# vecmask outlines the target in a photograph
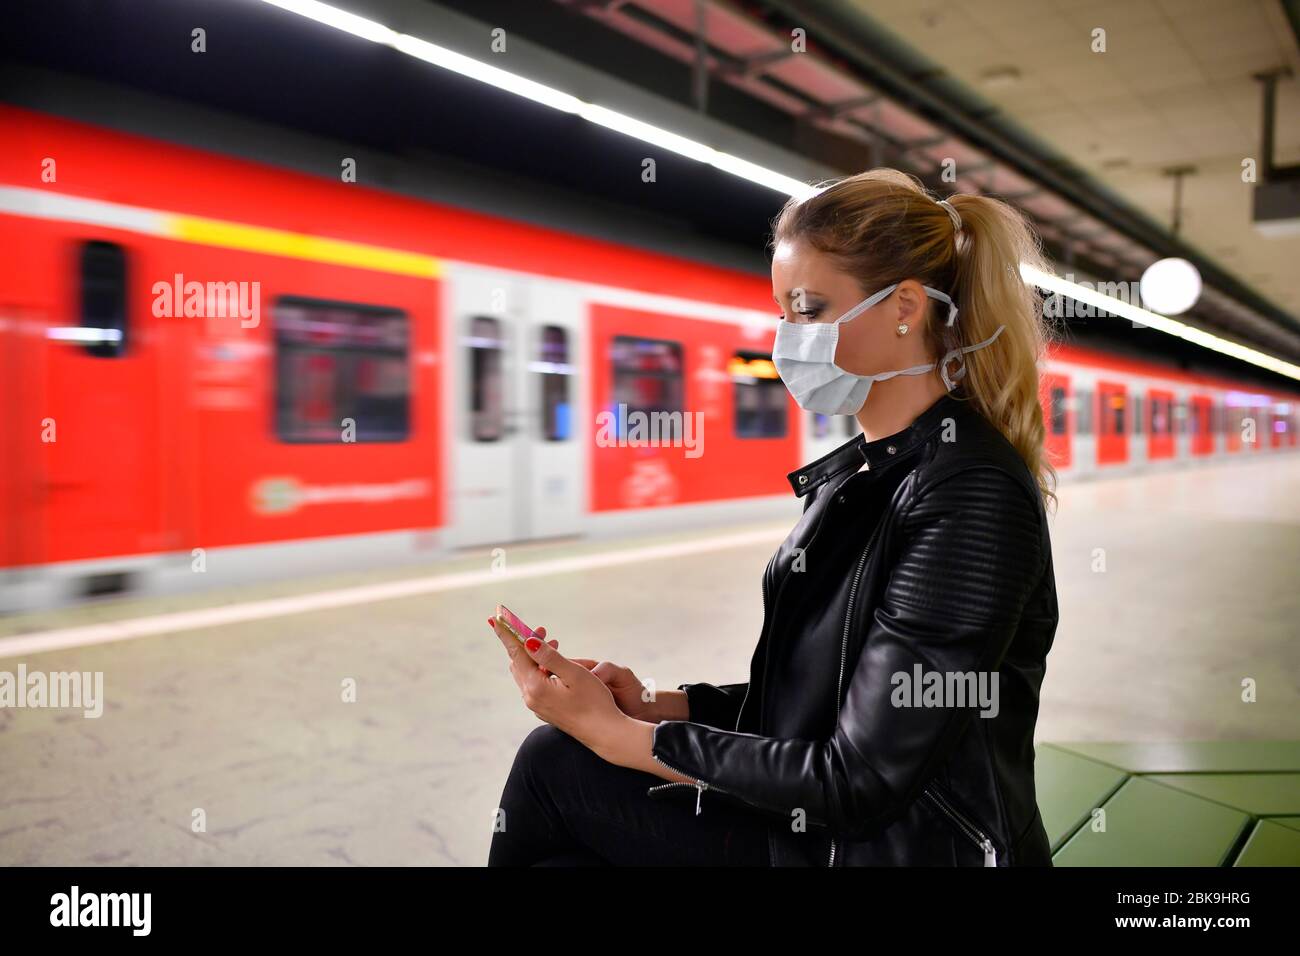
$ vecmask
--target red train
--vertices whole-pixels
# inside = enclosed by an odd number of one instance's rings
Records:
[[[121,586],[135,572],[145,581],[260,578],[272,567],[356,566],[427,550],[792,513],[786,473],[844,440],[857,423],[804,414],[790,400],[769,359],[775,312],[766,278],[351,184],[328,180],[4,106],[0,122],[8,148],[0,153],[0,332],[4,337],[0,446],[5,452],[0,572],[14,606]],[[1060,348],[1047,364],[1043,387],[1051,450],[1064,475],[1295,447],[1298,399],[1084,350]]]

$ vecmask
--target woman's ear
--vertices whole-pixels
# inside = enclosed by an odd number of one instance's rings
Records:
[[[897,305],[899,322],[915,325],[923,318],[926,302],[926,297],[923,289],[919,283],[914,280],[906,280],[898,285],[895,295]]]

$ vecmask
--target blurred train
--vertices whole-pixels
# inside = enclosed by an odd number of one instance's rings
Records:
[[[766,277],[124,133],[0,105],[7,149],[0,153],[0,398],[1,574],[10,608],[145,585],[260,579],[281,569],[352,568],[458,548],[556,537],[671,528],[795,513],[786,474],[853,436],[857,422],[805,413],[792,403],[769,360],[776,315]],[[1061,347],[1046,362],[1042,388],[1050,451],[1064,477],[1295,448],[1298,398],[1083,349]],[[658,436],[639,427],[637,413],[678,413]]]

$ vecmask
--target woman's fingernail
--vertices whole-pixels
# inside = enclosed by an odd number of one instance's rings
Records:
[[[526,646],[529,652],[535,652],[541,647],[541,641],[535,637],[529,637],[526,642]]]

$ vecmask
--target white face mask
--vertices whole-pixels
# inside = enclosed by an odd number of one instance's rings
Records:
[[[870,375],[856,375],[839,368],[834,362],[841,324],[854,318],[884,299],[896,288],[895,283],[865,299],[832,323],[793,323],[782,318],[779,322],[773,352],[773,360],[779,374],[797,403],[804,409],[828,415],[853,415],[863,407],[873,383],[898,376],[923,374],[938,368],[948,391],[952,390],[965,374],[965,363],[961,356],[990,345],[1001,333],[1006,326],[999,326],[996,332],[983,342],[968,347],[951,349],[939,362]],[[958,310],[956,305],[946,293],[923,285],[927,296],[948,304],[949,312],[946,325],[953,326]],[[958,369],[950,377],[947,366],[955,359],[961,361]]]

